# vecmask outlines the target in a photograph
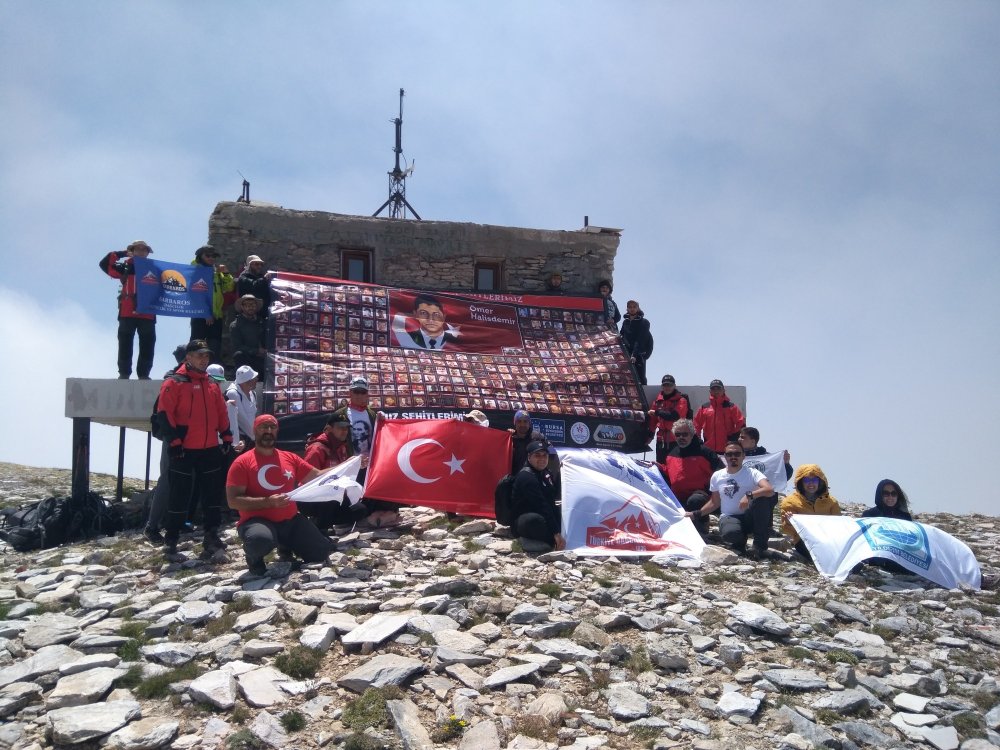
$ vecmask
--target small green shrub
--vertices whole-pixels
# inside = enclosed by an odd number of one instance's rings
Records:
[[[226,746],[227,750],[266,750],[267,745],[252,734],[249,729],[241,729],[229,737],[226,741]]]
[[[288,732],[298,732],[305,728],[306,724],[305,716],[300,712],[296,710],[290,710],[281,715],[280,722],[283,728]]]
[[[138,686],[143,680],[142,673],[142,669],[139,665],[134,665],[123,675],[114,681],[114,689],[125,689],[132,690]]]
[[[359,697],[348,703],[344,709],[341,722],[345,727],[358,731],[362,731],[370,727],[383,727],[388,725],[389,719],[389,714],[386,704],[388,700],[401,698],[403,694],[399,688],[389,686],[384,688],[368,688]]]
[[[344,743],[344,750],[383,750],[383,744],[375,739],[367,735],[359,733],[356,733],[349,736]]]
[[[739,577],[735,573],[728,571],[719,571],[706,574],[703,579],[704,584],[715,585],[722,583],[730,583],[739,581]]]
[[[435,574],[442,577],[453,577],[459,575],[459,567],[452,565],[448,566],[443,566],[439,568],[435,572]]]
[[[138,640],[133,638],[127,641],[116,650],[116,654],[122,661],[131,662],[138,661],[141,657],[141,647],[142,643]]]
[[[963,738],[986,738],[986,726],[983,718],[970,711],[965,711],[951,716],[950,723]]]
[[[748,601],[756,604],[763,605],[767,603],[768,599],[764,595],[757,593],[752,593],[746,597]]]
[[[562,588],[557,584],[551,582],[547,582],[538,585],[536,588],[538,592],[553,599],[562,593]]]
[[[653,670],[653,665],[645,649],[641,647],[635,650],[627,659],[624,666],[635,675],[648,671]]]
[[[229,720],[236,724],[241,725],[245,724],[253,718],[253,716],[246,706],[238,704],[232,708],[229,714]]]
[[[275,660],[275,665],[280,671],[294,679],[302,679],[311,678],[315,676],[322,662],[324,652],[299,645],[296,645],[289,650],[278,655]]]
[[[253,607],[252,599],[248,596],[237,596],[224,606],[224,613],[241,614],[251,611]]]
[[[787,649],[787,654],[790,658],[798,660],[805,659],[809,659],[813,658],[814,654],[810,649],[800,646],[793,646]]]
[[[524,735],[533,739],[542,740],[547,742],[555,740],[557,736],[557,728],[551,724],[543,717],[539,715],[524,715],[514,721],[515,733]]]
[[[659,580],[667,580],[667,575],[660,566],[647,559],[642,565],[642,569],[647,576]]]
[[[137,697],[148,699],[153,698],[165,698],[169,693],[169,686],[174,683],[191,680],[200,675],[200,669],[193,661],[189,663],[165,673],[144,679],[134,690]]]
[[[463,719],[459,719],[453,714],[436,728],[431,734],[432,740],[437,743],[447,742],[462,736],[469,723]]]
[[[859,659],[853,654],[847,651],[839,649],[834,649],[826,653],[826,659],[831,663],[836,663],[840,662],[855,665],[859,663]]]

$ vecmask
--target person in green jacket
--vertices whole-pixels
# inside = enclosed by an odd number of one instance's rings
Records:
[[[221,363],[222,340],[224,319],[224,296],[235,289],[235,281],[225,265],[218,263],[218,251],[211,245],[205,245],[197,250],[192,265],[213,267],[213,293],[212,316],[207,318],[191,318],[191,340],[200,339],[206,340],[211,351],[211,363]]]

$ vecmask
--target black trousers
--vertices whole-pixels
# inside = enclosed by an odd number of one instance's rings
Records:
[[[201,506],[205,532],[217,532],[221,524],[221,510],[225,478],[222,467],[223,461],[221,450],[216,447],[202,450],[186,450],[182,458],[170,458],[169,481],[169,500],[164,527],[164,536],[169,541],[176,541],[192,507],[199,502]]]
[[[255,562],[262,560],[270,552],[277,547],[290,550],[308,563],[324,561],[336,548],[336,544],[322,533],[307,517],[300,513],[287,521],[275,522],[259,517],[252,518],[239,525],[238,532],[243,544],[248,566],[252,567]]]
[[[138,332],[139,344],[138,359],[136,363],[136,372],[139,378],[148,378],[152,369],[156,337],[155,320],[138,318],[123,317],[119,318],[118,335],[118,371],[120,377],[127,378],[132,374],[132,363],[134,339]]]
[[[688,511],[696,513],[691,519],[695,527],[701,536],[706,537],[709,531],[708,518],[696,514],[709,500],[711,495],[706,491],[699,490],[692,493],[687,499],[682,502],[682,506]]]
[[[720,533],[724,542],[738,551],[745,551],[748,537],[752,535],[754,549],[761,553],[766,552],[770,535],[773,529],[773,511],[778,499],[775,495],[767,498],[755,498],[751,503],[747,511],[742,514],[734,516],[722,515],[719,521]]]
[[[191,318],[191,340],[200,339],[205,339],[211,352],[210,363],[221,363],[222,359],[222,349],[223,319],[216,319],[211,325],[201,318]]]
[[[549,529],[545,519],[541,514],[535,513],[522,513],[516,520],[514,525],[518,537],[522,537],[546,543],[555,546],[555,536]]]

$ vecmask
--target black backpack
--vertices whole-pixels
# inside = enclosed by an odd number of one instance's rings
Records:
[[[17,551],[22,552],[55,547],[74,539],[115,533],[121,529],[120,513],[100,495],[90,491],[82,502],[74,502],[70,496],[56,496],[16,509],[4,509],[0,523],[0,536]]]
[[[496,486],[494,495],[495,505],[495,517],[497,522],[504,526],[510,526],[513,520],[511,504],[513,487],[516,475],[512,474],[508,474],[501,478]]]
[[[154,401],[150,422],[151,427],[150,430],[152,437],[162,441],[167,437],[167,432],[169,429],[169,424],[164,424],[164,420],[159,419],[159,393]],[[171,370],[166,377],[179,383],[190,382],[190,378]]]

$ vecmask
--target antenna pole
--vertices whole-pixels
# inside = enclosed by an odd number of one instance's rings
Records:
[[[377,217],[385,208],[389,206],[389,219],[406,218],[406,209],[410,211],[417,220],[421,220],[420,216],[407,201],[405,195],[405,180],[412,172],[412,167],[405,171],[401,169],[400,160],[402,153],[402,122],[404,89],[400,88],[399,93],[399,116],[393,120],[395,127],[395,161],[393,170],[387,173],[389,177],[389,198],[373,213],[372,217]]]

